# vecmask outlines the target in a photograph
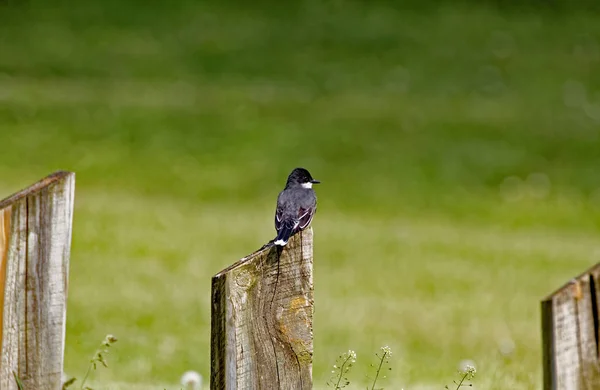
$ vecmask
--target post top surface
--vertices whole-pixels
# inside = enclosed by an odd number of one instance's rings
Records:
[[[576,276],[572,278],[567,282],[547,296],[541,302],[552,301],[553,298],[560,294],[572,285],[574,281],[578,281],[590,274],[600,274],[600,262],[599,262],[583,272]]]
[[[297,245],[298,240],[312,240],[313,237],[312,232],[312,228],[310,225],[308,228],[293,235],[286,246],[286,249],[273,245],[272,241],[264,245],[259,249],[249,255],[246,256],[222,270],[212,277],[213,279],[222,277],[235,269],[243,266],[249,262],[262,256],[268,255],[272,251],[280,250],[281,251],[291,248]]]
[[[75,174],[73,172],[63,171],[58,171],[53,173],[42,179],[36,183],[0,201],[0,210],[7,207],[16,202],[29,195],[37,192],[60,180]]]

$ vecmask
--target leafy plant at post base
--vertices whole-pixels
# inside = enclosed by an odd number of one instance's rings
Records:
[[[76,378],[74,377],[65,381],[62,386],[62,390],[67,390],[69,386],[71,386],[76,380]]]
[[[19,390],[24,390],[24,387],[16,372],[14,371],[13,370],[13,375],[15,379],[17,386]]]
[[[81,383],[80,388],[82,390],[94,390],[90,387],[85,385],[86,382],[93,368],[96,371],[98,362],[105,367],[109,367],[106,360],[106,355],[108,355],[110,346],[117,342],[117,338],[109,334],[105,338],[93,356],[90,360],[90,363]],[[62,390],[66,390],[70,386],[76,381],[76,378],[71,378],[65,382],[62,387]]]
[[[356,354],[353,350],[349,350],[348,352],[341,355],[337,359],[332,371],[332,378],[327,383],[328,386],[332,387],[336,390],[341,389],[345,387],[350,383],[346,376],[353,364],[356,360]]]
[[[18,390],[23,390],[25,389],[23,384],[15,371],[13,371],[13,375],[18,388]],[[76,378],[71,378],[62,384],[61,390],[65,390],[76,381]]]
[[[376,372],[370,390],[375,390],[375,386],[381,374],[383,369],[385,369],[385,365],[388,365],[387,369],[391,371],[391,367],[389,367],[389,358],[392,354],[391,348],[389,346],[381,347],[381,352],[376,354],[377,359],[378,357],[378,362]],[[385,374],[382,378],[386,378]],[[379,388],[376,390],[380,390],[383,388]],[[372,364],[371,365],[372,367],[376,367]],[[369,390],[369,387],[366,388]]]
[[[457,385],[455,390],[459,390],[462,387],[470,387],[474,386],[470,383],[465,383],[466,381],[470,381],[475,377],[476,371],[475,367],[471,365],[466,365],[463,369],[458,371],[459,376],[459,380],[453,380],[454,384]],[[447,384],[444,388],[450,390]]]

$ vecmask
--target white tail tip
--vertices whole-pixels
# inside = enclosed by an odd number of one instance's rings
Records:
[[[274,244],[280,246],[285,246],[287,243],[288,242],[281,239],[280,239],[276,241],[275,240]]]

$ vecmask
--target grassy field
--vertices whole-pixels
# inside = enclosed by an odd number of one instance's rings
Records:
[[[76,209],[71,266],[66,354],[66,373],[81,377],[98,343],[110,332],[120,338],[110,357],[110,368],[93,375],[99,389],[176,388],[181,373],[191,369],[209,375],[210,276],[273,238],[274,201],[292,167],[304,166],[323,182],[318,188],[319,211],[313,223],[315,234],[315,339],[314,376],[317,387],[324,387],[336,357],[351,348],[359,355],[351,381],[360,386],[377,349],[386,344],[393,349],[392,370],[381,384],[390,389],[439,389],[451,383],[460,360],[473,359],[478,371],[475,383],[481,389],[526,389],[541,388],[540,299],[600,259],[600,45],[600,16],[572,9],[567,11],[495,9],[490,6],[435,6],[414,10],[378,3],[303,1],[287,8],[268,3],[254,8],[235,3],[180,2],[159,4],[112,0],[71,4],[55,1],[0,2],[0,198],[59,168],[77,171]]]

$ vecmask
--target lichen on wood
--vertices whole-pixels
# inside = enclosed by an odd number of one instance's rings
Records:
[[[312,389],[313,319],[313,234],[310,228],[293,236],[285,247],[267,246],[235,263],[214,276],[212,282],[211,376],[211,389]]]
[[[16,375],[26,389],[47,390],[57,390],[61,388],[66,322],[66,311],[75,175],[69,172],[57,172],[0,202],[0,350],[0,389],[17,390]]]

